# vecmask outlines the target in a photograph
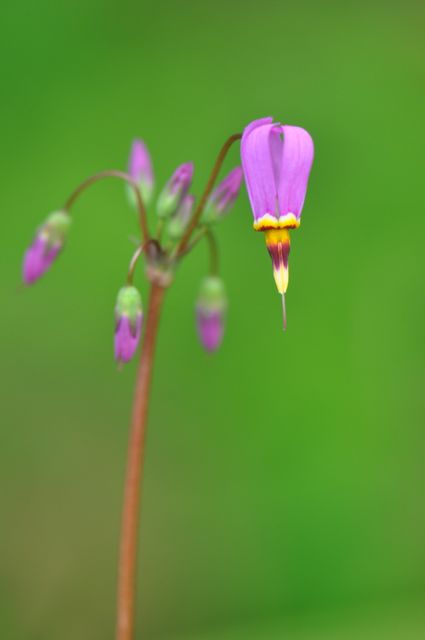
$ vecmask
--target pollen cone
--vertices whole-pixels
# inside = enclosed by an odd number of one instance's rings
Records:
[[[269,230],[265,232],[266,245],[272,260],[274,277],[277,289],[280,294],[284,294],[287,290],[289,275],[288,262],[290,247],[290,241],[288,229],[277,229],[275,230]]]

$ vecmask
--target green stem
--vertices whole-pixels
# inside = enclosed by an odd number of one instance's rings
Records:
[[[208,228],[205,235],[207,242],[208,240],[210,263],[210,275],[217,276],[219,272],[219,259],[218,246],[214,234]]]

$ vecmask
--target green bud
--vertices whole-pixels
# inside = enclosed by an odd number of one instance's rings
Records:
[[[63,246],[67,238],[71,222],[71,218],[67,212],[63,211],[58,211],[50,214],[42,226],[40,232],[46,239],[49,246],[55,246],[59,245]]]
[[[132,323],[136,322],[138,317],[142,312],[142,300],[139,291],[133,286],[124,286],[119,290],[117,298],[115,310],[118,317],[120,317],[124,315],[128,317]]]
[[[226,292],[223,280],[217,276],[208,276],[202,281],[198,299],[198,304],[206,310],[215,311],[220,311],[224,312],[227,306],[227,301]]]

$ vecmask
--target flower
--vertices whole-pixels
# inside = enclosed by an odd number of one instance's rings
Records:
[[[243,172],[241,167],[237,166],[227,175],[211,194],[208,200],[201,220],[205,224],[209,224],[219,220],[222,217],[229,212],[238,196],[243,176]]]
[[[196,306],[196,315],[198,334],[202,345],[206,351],[211,352],[217,350],[222,341],[224,329],[224,317],[227,305],[225,290],[223,281],[218,276],[208,276],[201,282],[201,287]]]
[[[141,297],[139,291],[133,286],[128,285],[120,289],[117,299],[115,310],[116,323],[114,344],[115,348],[115,359],[119,362],[123,363],[131,360],[137,348],[140,338],[143,320],[143,314]]]
[[[163,189],[158,199],[157,208],[157,213],[160,218],[167,218],[174,214],[178,208],[183,198],[188,192],[192,183],[193,171],[193,163],[186,163],[179,166],[175,171]]]
[[[64,246],[71,220],[69,214],[64,211],[59,211],[51,213],[38,231],[32,243],[25,253],[23,264],[23,280],[26,285],[30,285],[37,281],[50,267]]]
[[[299,127],[273,123],[273,118],[264,118],[251,123],[244,130],[241,143],[241,152],[242,164],[249,197],[254,216],[254,229],[265,232],[266,245],[272,259],[275,282],[278,290],[283,295],[286,291],[288,284],[288,261],[290,246],[289,230],[298,228],[307,188],[308,179],[314,155],[313,142],[308,132]]]
[[[180,239],[183,235],[189,221],[191,217],[195,201],[195,197],[190,194],[186,194],[183,198],[178,209],[174,215],[170,220],[167,229],[170,239],[174,241]]]
[[[154,179],[152,165],[150,155],[144,142],[139,139],[135,139],[132,144],[130,155],[128,172],[131,177],[138,185],[140,189],[144,203],[148,204],[151,199],[154,186]],[[132,203],[134,203],[135,198],[133,190],[129,188],[129,193]]]

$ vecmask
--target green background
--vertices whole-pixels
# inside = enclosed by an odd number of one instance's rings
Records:
[[[179,162],[195,161],[194,193],[200,194],[223,140],[255,118],[268,116],[309,129],[317,149],[301,229],[293,234],[287,334],[281,332],[281,311],[262,235],[252,232],[252,218],[245,189],[228,219],[218,228],[222,270],[230,302],[225,342],[213,358],[202,353],[195,332],[192,306],[208,264],[203,245],[184,262],[166,299],[158,348],[149,429],[142,519],[137,638],[274,639],[417,639],[425,635],[424,365],[425,345],[423,148],[424,82],[424,10],[421,2],[143,1],[6,2],[2,9],[1,66],[1,259],[0,602],[0,636],[6,640],[97,640],[113,638],[117,553],[124,470],[135,363],[118,373],[112,357],[113,306],[127,269],[138,225],[120,184],[109,182],[96,186],[79,201],[68,247],[49,275],[26,292],[19,287],[22,255],[37,226],[85,176],[106,168],[125,168],[132,137],[144,137],[150,149],[159,187]],[[239,162],[236,145],[227,158],[225,170]],[[140,270],[137,280],[146,302],[148,289]]]

